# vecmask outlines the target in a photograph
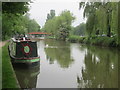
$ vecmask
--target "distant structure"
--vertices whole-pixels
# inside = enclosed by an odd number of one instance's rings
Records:
[[[32,32],[28,33],[30,35],[30,37],[38,39],[45,39],[46,36],[51,35],[49,33],[41,32]]]

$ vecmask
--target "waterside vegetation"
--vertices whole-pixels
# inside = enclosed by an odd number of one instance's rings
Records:
[[[87,44],[92,45],[102,46],[113,47],[118,47],[118,44],[116,42],[116,37],[110,37],[112,38],[106,37],[101,37],[103,36],[99,37],[95,36],[88,38],[90,37],[82,37],[73,35],[69,37],[69,41],[71,42],[75,42]]]
[[[120,9],[119,6],[120,6],[120,2],[80,2],[79,7],[80,9],[84,9],[84,13],[83,14],[84,18],[87,18],[86,23],[82,23],[79,25],[75,27],[74,27],[71,25],[75,18],[72,13],[69,12],[71,11],[63,11],[59,16],[55,16],[55,10],[53,15],[51,11],[49,15],[48,13],[49,17],[51,13],[52,18],[47,18],[45,25],[43,29],[43,31],[47,32],[52,33],[53,36],[57,39],[67,41],[77,42],[89,44],[95,45],[106,46],[112,46],[116,47],[120,46],[119,37],[120,37],[119,32],[119,28],[118,21]]]
[[[2,19],[2,40],[7,40],[17,34],[23,34],[35,31],[36,33],[36,31],[40,31],[40,26],[34,19],[30,19],[30,17],[29,13],[27,13],[29,10],[29,3],[27,2],[3,2],[2,5],[3,9],[2,7],[2,17],[1,15]]]
[[[12,66],[8,52],[8,45],[9,43],[6,44],[6,45],[2,47],[2,86],[3,90],[5,88],[19,88],[19,85],[17,81],[15,73]]]

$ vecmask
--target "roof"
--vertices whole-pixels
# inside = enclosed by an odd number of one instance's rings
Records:
[[[50,33],[40,32],[31,32],[29,33],[27,34],[48,34]]]

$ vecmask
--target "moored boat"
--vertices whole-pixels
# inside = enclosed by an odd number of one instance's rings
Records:
[[[13,64],[14,63],[19,63],[30,64],[37,63],[38,62],[39,64],[40,58],[38,55],[37,48],[37,42],[35,41],[33,41],[25,37],[21,37],[23,38],[15,39],[17,38],[12,38],[10,44],[8,48],[10,57]]]

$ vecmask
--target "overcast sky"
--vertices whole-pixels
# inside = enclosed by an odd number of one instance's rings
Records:
[[[43,26],[45,23],[47,17],[47,13],[49,13],[51,9],[55,10],[56,16],[57,16],[64,10],[70,10],[71,14],[72,12],[73,14],[76,18],[76,20],[71,24],[74,26],[76,26],[83,22],[85,22],[85,20],[83,18],[83,10],[79,10],[79,4],[80,0],[41,0],[43,1],[39,0],[34,0],[34,2],[30,4],[31,8],[30,6],[30,12],[29,10],[30,16],[30,18],[34,19],[41,25],[39,26]]]

